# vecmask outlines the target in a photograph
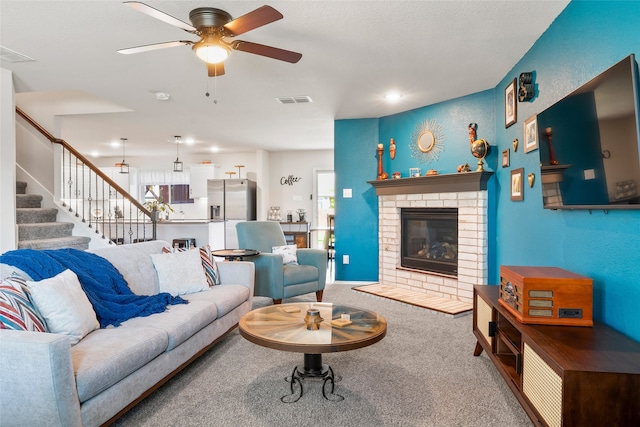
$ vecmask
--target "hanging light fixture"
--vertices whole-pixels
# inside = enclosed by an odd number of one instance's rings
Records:
[[[173,171],[176,172],[183,172],[183,162],[179,161],[179,146],[181,143],[181,137],[179,136],[175,136],[176,152],[177,156],[175,161],[173,163]]]
[[[127,140],[127,138],[120,138],[122,142],[123,158],[122,162],[120,164],[120,173],[123,174],[129,174],[129,164],[125,162],[125,143]]]

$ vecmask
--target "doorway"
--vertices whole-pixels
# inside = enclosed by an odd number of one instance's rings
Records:
[[[314,198],[315,202],[313,206],[314,211],[313,214],[314,222],[311,227],[315,231],[312,235],[312,243],[311,247],[318,248],[325,248],[333,241],[333,235],[330,220],[333,216],[335,211],[335,174],[333,170],[314,170]]]

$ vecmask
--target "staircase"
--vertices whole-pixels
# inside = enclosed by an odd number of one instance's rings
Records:
[[[58,210],[54,208],[42,208],[41,203],[43,198],[39,195],[26,194],[27,182],[16,182],[16,220],[18,227],[18,248],[43,249],[74,248],[82,250],[89,248],[90,237],[72,236],[73,223],[56,222]]]

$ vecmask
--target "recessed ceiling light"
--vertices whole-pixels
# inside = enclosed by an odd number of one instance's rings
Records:
[[[162,101],[166,101],[170,99],[170,94],[165,92],[156,92],[155,95],[157,100]]]
[[[119,141],[118,141],[115,140],[110,142],[111,147],[116,148],[116,147],[120,147],[120,145],[121,145]]]
[[[385,100],[391,103],[393,103],[399,101],[402,96],[402,94],[398,92],[390,92],[384,95]]]
[[[214,146],[210,148],[210,151],[214,153],[218,152],[219,151],[219,147],[215,146]]]

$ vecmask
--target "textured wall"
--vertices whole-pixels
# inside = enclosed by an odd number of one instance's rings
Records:
[[[526,154],[520,149],[511,159],[511,167],[497,171],[498,194],[497,233],[497,263],[508,265],[552,265],[567,269],[594,279],[594,317],[640,341],[640,318],[637,307],[640,302],[640,268],[637,263],[640,252],[640,211],[552,211],[543,209],[539,172],[540,154],[536,151]],[[503,120],[496,120],[496,134],[502,150],[508,147],[513,138],[522,138],[522,123],[528,117],[542,111],[578,87],[631,53],[640,53],[640,35],[636,23],[640,16],[640,2],[577,2],[573,1],[496,88],[496,94],[502,93],[508,82],[524,71],[535,71],[539,95],[531,102],[518,104],[518,123],[505,130]],[[523,167],[526,173],[535,172],[539,179],[532,189],[526,188],[524,202],[510,202],[508,189],[509,169]],[[502,99],[496,96],[496,117],[503,117],[504,111]]]

